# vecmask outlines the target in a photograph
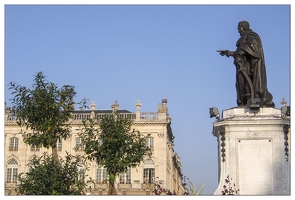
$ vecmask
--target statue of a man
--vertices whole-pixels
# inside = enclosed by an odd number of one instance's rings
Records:
[[[241,21],[238,25],[238,31],[241,37],[238,40],[236,44],[237,49],[235,51],[223,50],[218,51],[222,56],[226,55],[227,57],[232,56],[234,59],[234,63],[236,67],[236,80],[237,100],[237,104],[240,108],[246,106],[249,99],[261,99],[263,107],[276,107],[272,100],[272,95],[268,92],[267,85],[266,70],[264,56],[261,39],[258,34],[252,31],[248,22],[246,21]]]

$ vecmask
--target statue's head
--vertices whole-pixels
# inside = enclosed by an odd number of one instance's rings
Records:
[[[248,22],[246,21],[240,21],[239,24],[244,30],[250,30],[250,26]]]

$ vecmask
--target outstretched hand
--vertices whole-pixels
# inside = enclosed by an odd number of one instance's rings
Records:
[[[218,51],[221,56],[225,56],[225,54],[228,58],[230,56],[228,54],[229,50],[217,50],[217,53]]]

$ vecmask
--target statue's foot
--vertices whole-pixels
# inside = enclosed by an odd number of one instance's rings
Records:
[[[270,107],[274,108],[275,106],[274,102],[272,101],[268,101],[263,105],[266,107]]]

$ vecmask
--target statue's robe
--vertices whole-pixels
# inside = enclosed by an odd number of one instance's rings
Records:
[[[239,52],[241,49],[247,53],[242,57],[242,66],[238,66],[235,62],[237,69],[236,85],[237,93],[237,100],[238,106],[243,106],[247,104],[247,100],[251,98],[251,88],[245,76],[238,68],[243,67],[246,73],[250,78],[252,82],[254,91],[253,91],[255,99],[260,99],[263,101],[263,105],[267,107],[273,107],[275,106],[272,100],[273,96],[269,92],[267,88],[266,68],[264,56],[261,39],[260,39],[259,35],[252,31],[248,30],[243,33],[237,42],[236,46],[237,46],[236,52]]]

